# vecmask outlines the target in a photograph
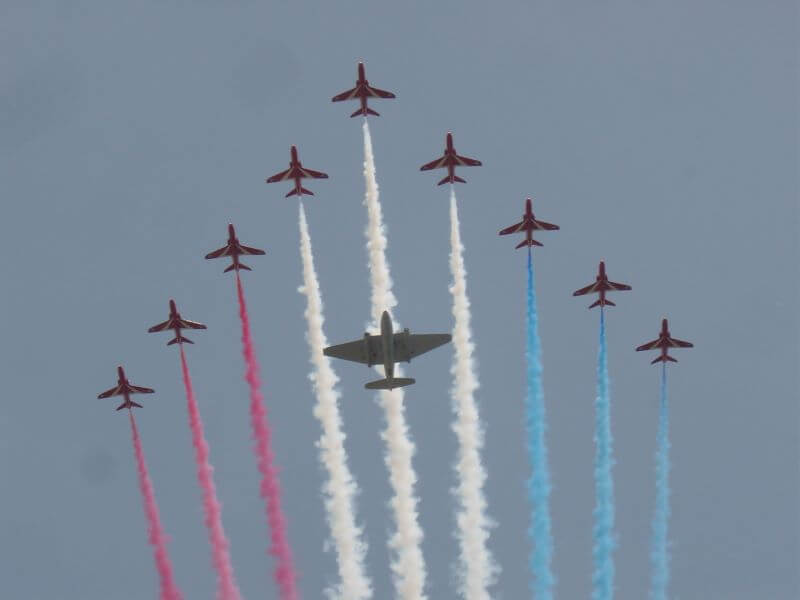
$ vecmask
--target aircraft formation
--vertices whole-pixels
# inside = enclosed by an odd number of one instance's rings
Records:
[[[391,389],[416,383],[413,378],[394,378],[394,363],[401,361],[410,362],[411,358],[418,356],[450,341],[450,334],[411,334],[408,329],[395,334],[389,314],[385,311],[381,320],[381,335],[375,337],[365,332],[364,339],[325,348],[325,356],[363,363],[370,366],[383,363],[386,375],[384,379],[367,383],[365,387],[369,389]],[[366,78],[364,63],[359,61],[356,86],[333,97],[332,102],[359,100],[360,108],[349,116],[380,116],[368,106],[368,98],[389,99],[397,98],[394,93],[371,86]],[[436,184],[467,183],[464,179],[455,174],[455,167],[483,166],[480,160],[460,155],[455,151],[452,132],[447,132],[443,156],[421,166],[420,171],[447,168],[447,175]],[[304,167],[299,159],[297,148],[293,145],[290,149],[289,168],[266,179],[266,184],[293,180],[294,186],[285,196],[315,195],[301,184],[302,179],[327,179],[329,174]],[[514,248],[542,246],[533,236],[535,231],[554,231],[560,229],[558,225],[539,220],[534,215],[531,197],[525,200],[525,211],[520,222],[500,230],[499,235],[525,233],[525,239]],[[227,245],[205,255],[206,260],[230,256],[232,262],[223,272],[252,269],[240,261],[239,256],[264,255],[266,251],[241,244],[237,238],[233,224],[229,224]],[[595,282],[574,292],[574,296],[597,293],[599,297],[589,308],[616,305],[605,297],[607,292],[632,290],[630,285],[608,281],[605,270],[605,263],[601,260]],[[691,348],[694,344],[671,337],[664,317],[661,331],[657,339],[637,347],[637,351],[659,349],[662,353],[650,363],[678,361],[668,354],[668,348]],[[182,329],[205,329],[206,325],[182,319],[176,308],[174,300],[170,300],[170,314],[168,320],[152,327],[147,331],[155,332],[171,329],[175,331],[175,337],[168,344],[194,343],[180,334]],[[129,385],[120,366],[118,387],[100,394],[99,399],[125,393],[125,402],[119,408],[142,407],[128,398],[129,393],[152,393],[149,389]]]
[[[383,378],[363,384],[367,390],[392,390],[415,384],[415,378],[396,376],[395,364],[402,362],[409,363],[412,359],[451,342],[453,336],[448,333],[416,334],[405,328],[396,332],[391,315],[384,309],[380,319],[380,332],[376,335],[367,332],[359,339],[323,348],[323,356],[365,364],[368,368],[383,365]],[[420,171],[446,169],[446,174],[436,185],[463,183],[467,181],[456,174],[456,168],[483,166],[480,160],[458,154],[454,146],[452,132],[447,132],[442,156],[422,165]],[[380,116],[368,103],[368,99],[392,99],[396,97],[394,93],[371,86],[366,77],[364,63],[358,62],[358,78],[354,87],[333,97],[332,102],[357,100],[360,107],[349,116]],[[303,179],[328,179],[328,173],[304,167],[300,160],[297,147],[293,145],[290,149],[290,161],[287,169],[265,179],[265,183],[291,182],[292,186],[284,197],[311,195],[315,193],[303,186]],[[521,234],[525,237],[514,248],[528,248],[529,256],[533,248],[544,245],[534,237],[539,231],[556,231],[560,229],[558,225],[538,219],[533,211],[533,201],[530,197],[525,200],[524,212],[520,221],[500,230],[500,236]],[[240,257],[264,255],[265,250],[245,245],[239,241],[233,224],[228,224],[228,238],[225,245],[205,255],[205,259],[230,258],[232,262],[224,269],[224,273],[234,271],[239,285],[239,271],[252,271],[251,267],[241,262]],[[600,261],[594,282],[573,292],[573,296],[597,294],[597,298],[588,308],[600,307],[602,313],[606,306],[616,306],[607,296],[610,292],[631,291],[631,285],[608,280],[605,261]],[[205,324],[182,318],[174,300],[170,298],[168,319],[147,329],[150,333],[168,331],[175,333],[166,345],[179,344],[183,361],[183,343],[194,344],[182,334],[183,330],[207,329]],[[668,354],[669,348],[692,348],[692,343],[671,337],[667,319],[663,318],[658,338],[636,347],[636,351],[660,350],[660,354],[650,364],[678,361]],[[118,366],[118,380],[116,386],[97,395],[101,399],[122,395],[123,401],[115,410],[141,408],[143,405],[131,400],[130,395],[155,393],[153,389],[134,385],[129,382],[122,366]],[[240,288],[240,301],[243,305]]]

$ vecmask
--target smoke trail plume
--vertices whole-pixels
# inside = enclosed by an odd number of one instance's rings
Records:
[[[387,445],[386,462],[394,495],[389,502],[395,518],[397,530],[390,538],[389,547],[392,552],[392,568],[397,596],[401,600],[423,600],[426,575],[426,569],[421,549],[423,534],[418,522],[417,506],[418,500],[414,492],[416,476],[412,463],[414,447],[409,435],[404,413],[404,393],[402,388],[380,391],[380,402],[386,415],[387,427],[380,435]],[[385,253],[387,242],[383,226],[371,139],[366,119],[363,126],[365,156],[364,173],[366,184],[365,204],[368,212],[368,225],[366,230],[371,286],[371,309],[373,320],[372,327],[377,330],[383,309],[391,312],[397,302],[392,292],[392,283]],[[402,373],[398,366],[395,371],[395,376],[400,377]]]
[[[454,378],[452,392],[453,408],[456,420],[453,425],[459,444],[457,461],[455,465],[458,483],[454,491],[459,507],[457,519],[460,554],[460,583],[462,596],[468,600],[490,600],[488,589],[493,583],[498,570],[486,545],[491,523],[486,513],[487,505],[483,490],[486,474],[480,455],[483,442],[483,433],[474,394],[479,385],[473,358],[474,345],[471,339],[470,323],[471,319],[470,305],[466,288],[466,276],[455,192],[451,184],[450,196],[451,244],[450,264],[453,281],[450,291],[453,297],[454,330],[453,337],[455,356],[451,372]]]
[[[536,600],[552,600],[555,580],[551,568],[553,548],[549,503],[551,489],[545,436],[546,426],[542,376],[541,351],[538,329],[538,321],[532,257],[529,247],[527,267],[528,272],[527,293],[527,347],[526,351],[527,369],[526,424],[528,439],[528,450],[532,468],[532,474],[529,484],[529,495],[533,511],[532,525],[529,530],[533,545],[531,564],[533,579],[532,586]]]
[[[129,408],[129,414],[140,490],[142,495],[146,517],[148,522],[148,541],[153,548],[156,565],[160,580],[160,600],[182,600],[182,594],[174,580],[171,564],[166,547],[168,538],[163,530],[155,497],[154,489],[148,471],[136,422],[132,411]]]
[[[610,425],[610,401],[605,324],[603,307],[601,305],[600,318],[599,349],[597,371],[597,393],[595,405],[596,419],[595,442],[596,446],[595,469],[596,506],[594,513],[594,546],[593,551],[594,567],[592,600],[611,600],[613,596],[614,569],[613,554],[615,545],[614,532],[614,505],[612,471],[613,464],[612,447],[613,440]]]
[[[243,353],[246,365],[246,378],[250,392],[250,414],[258,466],[262,479],[260,487],[260,493],[265,502],[271,542],[269,552],[277,561],[274,576],[279,588],[281,600],[297,600],[299,596],[296,581],[296,575],[288,539],[286,519],[281,507],[281,493],[277,469],[271,447],[271,431],[263,401],[258,364],[254,349],[243,288],[237,271],[236,282],[242,333]]]
[[[653,533],[651,553],[652,573],[652,581],[651,596],[652,600],[666,600],[670,573],[669,569],[668,524],[670,513],[669,498],[670,494],[669,483],[669,472],[670,468],[669,453],[670,448],[669,437],[669,426],[667,394],[666,363],[662,363],[660,408],[657,438],[656,467],[656,503],[653,524]]]
[[[355,521],[355,499],[358,489],[349,469],[344,444],[345,436],[338,407],[339,392],[335,389],[338,379],[322,350],[328,345],[323,329],[324,321],[322,299],[314,265],[311,242],[304,208],[301,202],[299,220],[304,283],[298,290],[306,296],[307,306],[305,313],[308,329],[307,338],[314,370],[310,376],[318,400],[313,412],[322,427],[322,435],[317,445],[320,452],[320,460],[327,473],[328,480],[323,487],[328,522],[334,543],[341,582],[337,589],[329,591],[329,597],[344,600],[362,600],[372,597],[371,583],[365,572],[364,563],[366,545],[362,538],[362,533]]]
[[[197,468],[198,481],[202,491],[205,522],[212,549],[212,562],[217,575],[217,599],[222,600],[240,600],[240,594],[235,579],[234,572],[229,552],[229,544],[225,534],[222,522],[221,505],[218,500],[209,457],[209,447],[205,438],[203,425],[194,393],[187,362],[182,344],[180,344],[180,355],[183,380],[186,392],[189,420]]]

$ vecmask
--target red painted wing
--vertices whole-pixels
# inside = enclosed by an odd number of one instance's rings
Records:
[[[592,293],[598,290],[598,283],[596,282],[589,285],[574,292],[573,291],[573,296],[585,295],[589,293]]]
[[[455,156],[459,164],[463,166],[482,166],[482,164],[479,160],[458,155]]]
[[[669,340],[671,348],[672,347],[688,348],[693,347],[693,344],[689,342],[680,340],[674,338],[670,338]]]
[[[333,97],[332,100],[334,102],[349,100],[357,98],[357,94],[358,88],[354,88],[347,91],[341,93]]]
[[[129,385],[130,391],[130,393],[154,393],[154,389],[139,386]]]
[[[524,230],[524,220],[518,223],[501,230],[498,235],[505,235],[512,234],[520,232]]]
[[[210,253],[205,256],[206,259],[213,259],[221,257],[230,255],[230,246],[226,244],[226,246],[214,251]]]
[[[436,169],[446,167],[446,157],[442,157],[423,165],[420,168],[421,171]]]
[[[287,179],[291,178],[292,169],[291,168],[284,171],[274,175],[265,180],[269,183],[288,180]]]
[[[535,223],[538,229],[547,230],[551,231],[554,230],[559,230],[560,228],[559,226],[551,223],[536,220]]]
[[[305,168],[302,169],[302,170],[306,177],[314,178],[317,179],[328,178],[328,175],[325,173]]]
[[[122,393],[122,385],[118,385],[98,395],[98,399],[102,399],[107,398],[118,395]]]
[[[659,347],[660,338],[656,340],[652,341],[642,345],[636,348],[636,351],[645,351],[655,349]]]
[[[207,329],[206,325],[202,324],[198,322],[188,321],[190,320],[180,319],[179,324],[180,328],[189,329]]]
[[[241,252],[239,253],[246,255],[264,255],[266,251],[259,249],[242,245],[240,245],[239,248]]]
[[[629,285],[620,283],[618,283],[609,281],[608,283],[609,289],[617,291],[624,291],[633,289]]]
[[[161,323],[153,326],[148,329],[148,332],[159,332],[171,328],[171,319]]]
[[[389,99],[397,97],[393,93],[383,90],[369,86],[365,86],[367,92],[369,96],[374,97]]]

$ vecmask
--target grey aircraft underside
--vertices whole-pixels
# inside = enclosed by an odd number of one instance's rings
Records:
[[[416,357],[451,341],[452,336],[448,334],[411,334],[407,328],[400,332],[394,334],[391,318],[386,310],[381,317],[381,335],[372,335],[365,333],[362,339],[328,347],[323,351],[326,356],[357,362],[370,366],[383,364],[386,378],[366,383],[365,389],[392,389],[416,383],[413,378],[394,378],[394,363],[399,362],[407,362]]]

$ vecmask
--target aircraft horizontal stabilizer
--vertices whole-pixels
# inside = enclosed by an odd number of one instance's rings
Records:
[[[658,362],[679,362],[674,358],[668,355],[663,355],[665,356],[660,356],[653,360],[650,364],[654,364]]]
[[[534,239],[531,239],[529,243],[528,240],[524,240],[518,244],[515,248],[518,249],[527,246],[543,246],[543,244]]]
[[[411,378],[396,378],[392,379],[383,379],[365,383],[365,389],[378,389],[383,390],[404,387],[415,383],[415,379]]]

